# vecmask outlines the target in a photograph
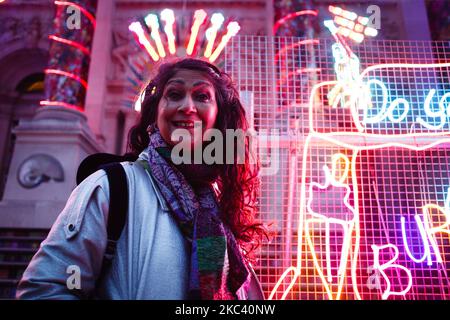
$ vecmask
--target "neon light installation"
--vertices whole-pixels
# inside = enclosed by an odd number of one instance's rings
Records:
[[[336,31],[339,34],[345,37],[347,37],[358,43],[360,43],[364,40],[364,36],[374,37],[378,34],[377,30],[371,27],[367,26],[369,19],[366,17],[358,16],[355,12],[347,11],[339,7],[330,5],[329,10],[334,16],[334,22],[339,26]]]
[[[130,23],[129,30],[135,34],[137,41],[146,51],[154,62],[166,57],[166,53],[162,39],[159,32],[160,25],[157,14],[150,13],[145,18],[145,22],[151,31],[150,36],[148,36],[139,21]],[[208,59],[211,63],[215,61],[233,36],[239,32],[240,28],[239,24],[235,21],[231,21],[227,26],[227,32],[223,36],[217,47],[213,50],[214,45],[217,34],[224,21],[223,15],[219,13],[214,13],[210,20],[211,26],[205,32],[205,36],[208,41],[203,56]],[[207,14],[205,10],[199,9],[194,12],[193,21],[190,30],[190,35],[185,50],[186,55],[190,56],[194,54],[194,50],[201,34],[200,29],[206,20]],[[177,54],[176,41],[174,31],[176,19],[173,10],[169,9],[165,9],[161,11],[160,18],[164,23],[164,31],[166,35],[168,50],[171,56]]]
[[[450,68],[450,63],[432,64],[388,64],[371,66],[360,72],[359,60],[346,45],[344,41],[330,25],[331,31],[336,33],[336,43],[333,48],[337,81],[330,81],[319,83],[312,88],[309,101],[309,122],[310,132],[304,143],[300,192],[300,207],[298,227],[297,259],[296,264],[287,267],[271,291],[269,299],[273,298],[278,289],[284,281],[289,281],[280,299],[285,299],[290,290],[294,287],[302,272],[303,240],[305,240],[316,270],[330,299],[340,299],[347,266],[350,262],[351,283],[356,299],[362,299],[358,286],[357,267],[360,239],[360,215],[358,171],[356,161],[361,151],[397,147],[415,151],[422,151],[450,142],[450,132],[424,132],[400,134],[371,134],[366,132],[366,125],[387,120],[393,123],[398,123],[408,120],[407,115],[413,107],[404,97],[390,99],[387,87],[381,80],[374,78],[362,81],[370,72],[391,69],[396,70],[426,68]],[[404,215],[399,217],[403,243],[407,257],[414,263],[423,263],[426,259],[429,266],[433,265],[432,254],[434,254],[436,263],[443,263],[436,237],[437,232],[450,235],[450,188],[448,188],[443,207],[433,203],[428,203],[417,209],[422,211],[422,215],[414,215],[424,249],[422,256],[418,258],[414,256],[407,241]],[[412,289],[413,279],[411,271],[405,266],[398,263],[399,249],[396,245],[388,242],[383,244],[371,244],[374,260],[370,270],[376,273],[368,278],[368,288],[382,287],[378,275],[385,281],[385,288],[381,295],[382,300],[394,296],[404,296]],[[322,133],[317,131],[314,124],[315,97],[327,87],[333,88],[327,93],[335,96],[331,107],[336,107],[340,101],[343,108],[350,108],[353,120],[358,132],[343,132]],[[307,178],[312,141],[324,141],[338,148],[343,148],[351,151],[351,158],[341,153],[334,154],[331,159],[332,171],[326,164],[322,168],[325,174],[324,185],[314,181],[309,182],[309,191],[307,196]],[[313,210],[312,204],[318,192],[326,191],[330,186],[343,188],[345,192],[342,202],[347,210],[352,213],[351,219],[338,219],[325,212]],[[436,90],[432,89],[427,93],[422,109],[427,117],[438,121],[430,123],[418,116],[414,121],[431,130],[442,130],[450,111],[448,100],[450,93],[444,93],[439,100],[437,112],[431,106],[432,99],[436,94]],[[342,227],[343,233],[337,273],[337,278],[333,277],[330,255],[330,228],[333,224]],[[314,225],[325,225],[325,258],[316,251],[313,230]],[[381,110],[374,116],[368,114],[367,110],[372,107],[372,89],[375,85],[379,89],[374,92],[381,96],[382,104]],[[396,292],[386,270],[392,270],[406,275],[407,283],[397,283],[400,288]],[[395,253],[387,262],[380,261],[381,252],[388,249]],[[445,216],[445,222],[438,226],[433,225],[435,213]],[[344,164],[343,174],[337,174],[340,162]],[[416,138],[429,138],[418,145]],[[363,120],[359,119],[358,110],[363,110]],[[345,142],[344,136],[352,138],[353,143]],[[350,193],[353,197],[353,205],[348,202]],[[394,113],[395,108],[403,108],[401,112]],[[333,291],[332,284],[337,284],[337,290]],[[371,281],[376,280],[375,287]]]

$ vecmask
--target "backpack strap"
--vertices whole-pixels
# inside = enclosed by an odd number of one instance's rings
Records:
[[[107,244],[104,255],[100,274],[97,280],[96,287],[101,283],[111,264],[116,251],[116,246],[118,239],[119,239],[126,221],[128,208],[128,186],[126,174],[123,166],[119,163],[116,162],[103,165],[99,168],[104,170],[107,174],[110,194],[109,201],[109,210],[107,226]]]

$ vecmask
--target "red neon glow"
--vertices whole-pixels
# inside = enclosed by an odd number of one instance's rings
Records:
[[[72,73],[70,73],[63,71],[55,69],[46,69],[43,71],[47,74],[54,74],[63,76],[68,77],[77,81],[87,90],[88,86],[87,82],[78,76]]]
[[[317,73],[321,72],[321,68],[300,68],[296,70],[290,72],[289,71],[287,75],[282,75],[281,79],[277,82],[277,92],[279,88],[283,83],[284,83],[291,77],[301,74],[308,73]]]
[[[62,106],[71,109],[81,112],[85,112],[84,111],[83,107],[70,104],[65,102],[55,101],[51,101],[43,100],[45,101],[40,101],[40,105],[43,106]]]
[[[78,9],[87,17],[94,27],[95,29],[96,25],[96,20],[94,16],[88,11],[83,7],[76,3],[68,1],[54,1],[55,5],[66,6],[72,6],[77,8]]]
[[[277,61],[278,61],[280,56],[289,50],[305,45],[315,45],[319,44],[319,40],[315,39],[309,39],[305,40],[302,40],[290,45],[286,46],[285,46],[280,50],[279,50],[275,56],[274,60]]]
[[[194,14],[194,20],[191,28],[191,32],[189,41],[188,45],[186,49],[186,53],[189,55],[192,55],[195,43],[196,43],[197,37],[199,30],[200,26],[204,23],[205,20],[207,15],[205,11],[203,10],[196,10]]]
[[[85,54],[89,56],[90,54],[90,52],[88,48],[77,42],[59,37],[55,35],[49,35],[49,39],[62,43],[69,45],[80,50]]]
[[[291,13],[280,19],[274,24],[273,31],[273,35],[276,35],[278,28],[288,20],[295,18],[299,16],[308,15],[316,16],[318,15],[318,11],[316,10],[303,10],[292,13]]]

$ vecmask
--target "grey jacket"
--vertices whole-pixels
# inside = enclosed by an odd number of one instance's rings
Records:
[[[99,276],[104,252],[106,247],[109,192],[108,180],[105,172],[101,169],[88,177],[73,191],[64,208],[52,227],[48,236],[26,269],[18,286],[16,295],[18,299],[80,299],[94,296],[101,299],[163,299],[174,300],[187,298],[189,259],[190,246],[181,233],[153,179],[143,167],[136,163],[124,162],[123,166],[127,175],[129,193],[128,218],[117,244],[116,255],[108,272],[102,276],[102,282],[96,286],[96,281]],[[253,271],[250,267],[250,289],[241,288],[238,292],[239,299],[264,299],[261,288]],[[144,160],[147,154],[144,150],[139,157]]]

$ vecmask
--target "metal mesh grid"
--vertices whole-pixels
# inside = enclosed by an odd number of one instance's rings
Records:
[[[339,104],[334,109],[328,101],[328,93],[337,83],[321,86],[311,95],[314,86],[327,81],[336,81],[332,51],[333,40],[327,39],[314,40],[282,37],[238,36],[231,41],[224,54],[224,70],[230,73],[241,92],[251,93],[254,127],[259,133],[268,134],[279,143],[278,155],[272,147],[259,153],[264,167],[276,163],[277,170],[262,176],[262,192],[260,202],[261,217],[266,221],[272,221],[277,234],[270,243],[264,245],[256,268],[267,297],[280,299],[450,299],[450,282],[447,275],[450,265],[450,194],[449,148],[450,88],[448,82],[450,66],[442,64],[450,63],[450,42],[440,42],[372,40],[362,45],[351,47],[360,62],[360,72],[370,67],[381,65],[366,73],[361,83],[365,85],[372,79],[372,86],[368,86],[371,105],[361,109],[362,102],[357,102],[356,115]],[[387,69],[386,64],[441,64],[433,67],[394,66]],[[367,119],[382,114],[377,121],[363,123],[359,129],[355,122],[364,120],[364,111]],[[407,113],[404,100],[409,103]],[[311,128],[309,119],[311,109]]]

